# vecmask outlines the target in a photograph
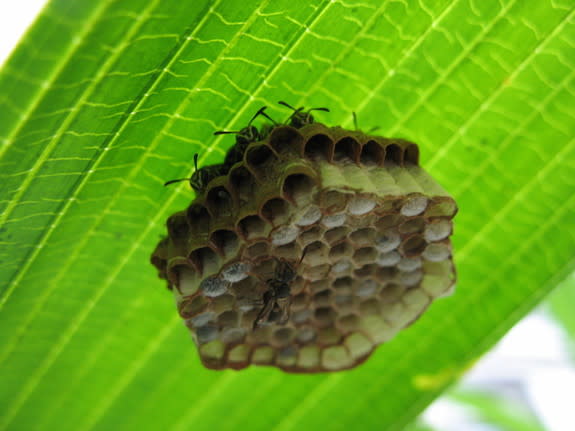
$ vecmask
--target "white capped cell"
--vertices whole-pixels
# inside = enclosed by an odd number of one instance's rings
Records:
[[[229,282],[222,279],[218,277],[209,277],[201,282],[200,286],[205,296],[210,297],[216,297],[221,295],[226,292],[229,285]]]
[[[299,233],[299,228],[294,226],[284,226],[279,228],[272,232],[271,236],[272,244],[277,246],[281,245],[285,245],[291,243],[298,237]]]
[[[344,225],[346,220],[346,214],[344,213],[340,213],[338,214],[334,214],[326,216],[323,217],[322,222],[327,228],[339,227]]]
[[[205,312],[197,315],[190,319],[189,320],[193,327],[198,327],[206,325],[207,323],[211,321],[215,321],[216,317],[216,313],[211,311],[209,312]]]
[[[401,241],[400,235],[396,231],[392,230],[387,230],[375,240],[375,246],[381,253],[389,252],[393,250],[398,247]]]
[[[402,271],[407,271],[407,272],[416,270],[422,266],[422,262],[420,257],[412,257],[410,258],[402,258],[397,264],[398,269]]]
[[[418,269],[418,270],[406,272],[407,271],[400,271],[397,277],[399,282],[407,287],[411,287],[417,285],[422,280],[423,276],[423,272]]]
[[[431,223],[426,226],[424,232],[424,239],[428,242],[440,241],[448,237],[451,233],[452,228],[450,220],[439,220]]]
[[[352,266],[351,262],[348,260],[341,260],[332,265],[331,271],[334,273],[341,273],[346,271],[350,269]]]
[[[322,214],[318,206],[313,205],[309,207],[296,223],[296,225],[301,226],[308,226],[313,224],[317,222],[321,218]]]
[[[242,262],[237,262],[227,266],[222,272],[221,275],[223,279],[227,281],[232,283],[240,281],[244,279],[249,275],[247,273],[250,269],[250,265],[246,263]]]
[[[402,215],[407,216],[413,216],[418,215],[425,211],[428,203],[428,198],[422,196],[409,197],[402,207],[400,211]]]
[[[428,245],[423,252],[422,256],[427,260],[435,262],[443,261],[449,258],[450,254],[449,248],[446,244],[440,243],[433,243]]]
[[[383,267],[390,267],[394,266],[399,263],[401,259],[401,255],[396,251],[389,251],[391,252],[381,253],[379,254],[376,260],[377,264]]]
[[[353,199],[348,203],[348,210],[350,214],[355,215],[362,215],[368,213],[374,209],[376,205],[376,201],[365,197],[357,197]]]
[[[369,297],[374,295],[377,289],[378,285],[376,281],[369,279],[362,281],[359,286],[356,290],[356,295],[360,297]]]

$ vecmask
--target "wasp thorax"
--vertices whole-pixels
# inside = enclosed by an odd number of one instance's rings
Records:
[[[364,135],[360,132],[328,127],[315,122],[310,112],[321,108],[304,111],[282,103],[293,111],[287,124],[263,133],[250,124],[239,133],[223,164],[196,169],[190,182],[198,194],[188,208],[168,219],[168,237],[159,244],[151,258],[161,277],[167,279],[176,298],[178,312],[191,332],[205,366],[214,369],[231,368],[238,369],[253,364],[274,366],[290,372],[334,371],[354,367],[366,359],[378,345],[389,341],[404,328],[414,322],[435,299],[451,292],[455,281],[451,242],[452,220],[457,210],[455,202],[418,164],[418,148],[411,142]]]

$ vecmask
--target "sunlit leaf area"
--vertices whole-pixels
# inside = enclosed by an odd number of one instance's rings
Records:
[[[464,376],[498,340],[560,284],[545,309],[573,339],[575,229],[575,4],[570,0],[383,0],[100,0],[86,1],[50,0],[0,69],[0,430],[436,430],[436,426],[421,419],[425,408]],[[204,369],[189,333],[175,309],[173,297],[150,263],[150,255],[165,230],[167,216],[186,207],[195,195],[186,182],[164,187],[164,181],[191,176],[195,152],[201,165],[220,163],[235,137],[213,134],[219,130],[239,130],[263,104],[274,119],[283,120],[289,113],[276,103],[283,99],[295,106],[330,107],[315,117],[326,125],[354,128],[352,113],[356,112],[359,127],[384,136],[405,138],[420,145],[420,164],[455,198],[459,207],[452,239],[458,279],[454,295],[435,301],[422,317],[354,369],[331,373],[291,374],[269,367],[217,371]],[[449,399],[472,409],[477,420],[505,430],[543,430],[533,413],[507,399],[460,389],[449,392]]]

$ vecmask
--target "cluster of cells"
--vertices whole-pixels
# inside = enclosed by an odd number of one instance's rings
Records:
[[[289,372],[314,372],[335,371],[354,367],[366,359],[377,346],[389,340],[419,317],[434,299],[450,293],[455,282],[451,243],[452,220],[457,210],[455,202],[418,164],[418,147],[408,141],[384,138],[316,123],[310,113],[298,109],[285,125],[274,124],[265,134],[259,134],[244,147],[234,162],[226,166],[224,174],[204,177],[196,168],[196,180],[202,180],[195,199],[185,210],[172,215],[167,222],[168,236],[159,243],[152,256],[152,261],[175,295],[178,311],[196,342],[203,365],[213,369],[231,368],[238,369],[254,364],[275,366]]]

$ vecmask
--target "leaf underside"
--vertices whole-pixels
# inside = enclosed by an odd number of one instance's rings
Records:
[[[254,1],[99,0],[90,2],[51,1],[0,73],[0,430],[183,429],[402,429],[575,267],[575,120],[575,21],[573,4],[570,0],[405,2],[296,0]],[[297,376],[266,368],[219,372],[203,369],[193,345],[149,259],[169,214],[186,206],[193,196],[185,183],[164,189],[162,183],[191,174],[193,154],[198,152],[200,165],[220,162],[233,137],[212,135],[215,130],[238,130],[262,104],[278,122],[289,114],[275,103],[283,99],[296,106],[327,106],[332,112],[316,115],[325,124],[352,127],[352,112],[356,112],[362,129],[378,126],[378,134],[407,138],[420,144],[422,165],[454,196],[459,205],[454,242],[459,281],[455,296],[436,302],[424,316],[357,369],[341,373]]]

